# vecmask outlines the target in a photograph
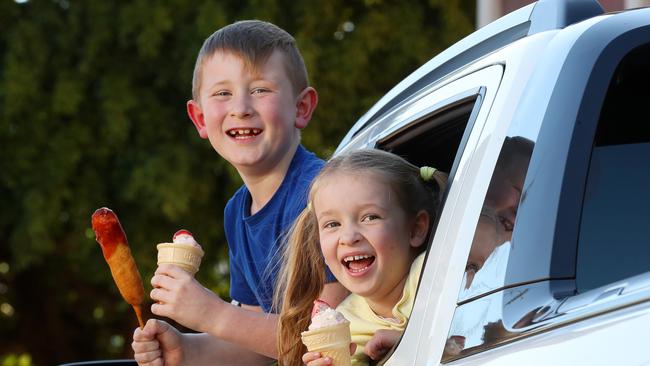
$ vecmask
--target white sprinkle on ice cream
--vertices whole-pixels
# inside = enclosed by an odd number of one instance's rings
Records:
[[[313,317],[308,329],[312,330],[332,326],[343,323],[348,322],[346,318],[339,312],[331,308],[328,308],[319,312]]]

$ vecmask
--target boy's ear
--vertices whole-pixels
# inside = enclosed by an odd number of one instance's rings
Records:
[[[429,215],[425,210],[421,210],[416,216],[413,222],[412,226],[410,242],[411,247],[416,248],[423,244],[427,237],[429,230]]]
[[[199,103],[193,100],[189,100],[187,103],[187,112],[189,117],[192,121],[200,137],[204,139],[208,138],[204,117],[201,107]]]
[[[308,124],[317,105],[318,101],[318,95],[315,89],[311,87],[307,87],[301,92],[296,101],[296,114],[295,127],[299,129],[305,128]]]

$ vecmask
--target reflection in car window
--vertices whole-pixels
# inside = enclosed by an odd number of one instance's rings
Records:
[[[462,288],[459,297],[460,302],[499,287],[503,282],[503,277],[505,266],[500,260],[495,259],[493,263],[498,265],[485,266],[491,258],[496,257],[496,249],[504,246],[509,247],[524,181],[534,146],[533,141],[521,136],[512,136],[505,139],[490,182],[476,228],[465,271]],[[508,247],[498,252],[507,255]],[[491,267],[488,271],[483,270]]]
[[[487,294],[494,289],[502,287],[504,280],[511,247],[511,240],[524,182],[534,145],[533,141],[522,136],[512,135],[505,139],[495,166],[474,233],[473,239],[458,300],[460,304],[473,298]],[[474,347],[483,343],[487,328],[492,333],[505,331],[499,322],[503,305],[503,296],[499,294],[491,294],[464,304],[463,311],[456,313],[445,347],[443,359],[456,357],[465,349]],[[488,328],[486,321],[492,324]],[[513,131],[518,130],[515,125]]]

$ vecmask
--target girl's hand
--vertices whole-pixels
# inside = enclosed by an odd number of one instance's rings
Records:
[[[302,360],[307,366],[319,366],[332,365],[332,359],[328,357],[322,357],[321,353],[317,352],[308,352],[303,355]],[[353,355],[355,353],[357,346],[355,343],[350,343],[350,355]]]
[[[397,342],[402,335],[402,331],[383,329],[381,329],[376,331],[372,338],[368,342],[365,346],[364,353],[370,357],[371,359],[376,361],[382,359],[387,353]]]
[[[321,354],[318,352],[308,352],[303,355],[302,360],[307,366],[323,366],[330,365],[332,364],[332,360],[328,357],[321,357]]]

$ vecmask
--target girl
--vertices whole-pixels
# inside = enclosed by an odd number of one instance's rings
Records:
[[[426,176],[422,177],[419,169],[398,156],[381,150],[359,150],[331,159],[311,184],[307,207],[299,216],[292,228],[285,251],[277,290],[275,302],[281,311],[278,332],[279,361],[283,365],[328,365],[331,361],[317,353],[306,353],[299,334],[309,326],[312,304],[322,290],[326,265],[341,284],[353,293],[336,308],[351,322],[352,341],[358,345],[352,364],[366,364],[369,357],[376,359],[384,355],[396,341],[403,330],[411,310],[426,246],[426,241],[446,180],[446,175],[431,168],[423,168]]]

